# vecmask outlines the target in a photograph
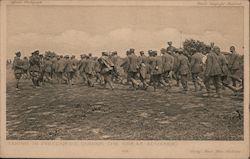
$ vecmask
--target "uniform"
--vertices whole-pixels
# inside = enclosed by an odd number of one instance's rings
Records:
[[[212,80],[214,85],[216,89],[216,92],[219,96],[220,90],[220,78],[222,73],[221,68],[219,63],[219,59],[216,53],[212,52],[209,52],[207,56],[205,72],[205,79],[204,81],[208,94],[210,94],[210,80]]]
[[[24,58],[23,61],[23,74],[27,80],[27,78],[30,78],[29,73],[29,69],[30,65],[29,67],[29,62],[28,58]]]
[[[136,80],[136,78],[139,68],[139,62],[137,57],[133,52],[132,54],[128,56],[128,80],[131,81],[134,88],[137,88],[139,84]]]
[[[72,80],[74,73],[73,64],[72,60],[68,59],[70,58],[68,56],[65,61],[65,73],[67,80],[67,82],[70,86],[72,84]]]
[[[81,58],[80,62],[79,60],[78,68],[81,78],[82,76],[83,82],[84,83],[88,82],[87,81],[87,76],[85,72],[85,68],[87,63],[86,62],[86,58],[82,57]]]
[[[95,76],[95,62],[93,58],[92,57],[88,57],[90,58],[87,58],[86,63],[85,72],[87,76],[88,85],[92,87],[94,86],[94,82],[93,79]]]
[[[231,54],[228,62],[228,67],[231,73],[232,78],[233,86],[236,87],[236,81],[237,81],[236,79],[240,77],[240,56],[236,53],[235,52]]]
[[[164,53],[162,57],[163,69],[163,77],[166,82],[169,82],[169,74],[170,72],[173,68],[174,61],[174,57],[168,54],[169,53]]]
[[[104,54],[97,60],[100,62],[101,72],[102,77],[103,75],[104,81],[106,87],[108,83],[109,85],[113,91],[114,87],[112,81],[111,82],[112,73],[114,65],[111,60],[106,53],[102,53]]]
[[[48,58],[46,59],[44,59],[43,63],[44,61],[44,79],[48,81],[51,81],[52,80],[51,76],[52,70],[52,61]]]
[[[32,78],[33,85],[36,87],[37,86],[39,86],[39,84],[41,76],[41,72],[40,65],[41,65],[40,58],[39,59],[38,55],[32,55],[30,58],[30,74]]]
[[[229,74],[228,66],[228,62],[224,54],[220,53],[219,52],[218,57],[219,63],[222,71],[221,76],[221,80],[223,84],[226,83],[227,83],[227,78]]]
[[[13,68],[15,77],[17,81],[16,88],[18,88],[20,78],[22,77],[23,71],[23,61],[19,58],[21,57],[15,57],[13,61]]]
[[[190,66],[188,58],[185,55],[181,54],[178,57],[178,71],[181,77],[181,83],[184,90],[185,91],[189,90],[188,89],[188,84],[187,86],[188,79],[187,77],[190,72]]]
[[[58,82],[61,83],[62,83],[63,79],[65,81],[67,81],[67,78],[63,75],[65,75],[65,65],[66,67],[65,62],[65,60],[62,56],[57,62],[57,69],[56,69],[58,77]]]
[[[174,74],[174,77],[177,82],[177,84],[175,85],[179,86],[179,81],[180,79],[178,70],[179,58],[178,59],[179,55],[178,53],[173,53],[172,55],[174,58],[173,69],[172,70]]]
[[[199,85],[202,90],[203,86],[201,82],[199,80],[199,75],[202,71],[203,73],[203,63],[202,58],[203,60],[203,55],[201,53],[198,52],[194,53],[191,57],[191,61],[190,63],[192,76],[193,84],[194,82],[195,91],[197,91],[197,84]]]

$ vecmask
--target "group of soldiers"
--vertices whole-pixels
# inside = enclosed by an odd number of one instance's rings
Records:
[[[211,90],[210,85],[213,84],[216,92],[215,97],[221,97],[221,90],[226,87],[234,91],[243,91],[242,63],[240,61],[240,55],[236,53],[235,46],[230,46],[230,57],[228,58],[221,52],[219,47],[214,45],[208,46],[207,52],[197,49],[191,49],[191,53],[181,48],[175,48],[170,40],[168,44],[167,48],[162,48],[159,53],[154,50],[148,50],[148,57],[144,51],[140,51],[140,56],[136,56],[135,49],[132,48],[127,51],[125,58],[120,58],[116,51],[110,52],[102,52],[102,57],[93,57],[91,53],[80,55],[80,61],[74,55],[70,57],[66,54],[65,56],[53,54],[42,54],[37,50],[33,52],[29,58],[25,57],[21,59],[21,52],[17,52],[12,65],[17,82],[16,87],[19,88],[19,82],[21,78],[30,78],[35,88],[45,83],[51,83],[55,79],[60,84],[64,84],[72,85],[79,79],[90,87],[94,87],[97,82],[102,85],[109,86],[113,91],[114,87],[114,83],[121,84],[130,84],[134,90],[141,89],[147,90],[151,86],[155,91],[159,88],[163,88],[167,91],[173,87],[173,81],[176,81],[176,86],[182,85],[183,93],[187,93],[189,89],[188,81],[190,77],[194,85],[194,91],[198,92],[205,88],[206,88],[207,92],[204,96],[211,96]]]

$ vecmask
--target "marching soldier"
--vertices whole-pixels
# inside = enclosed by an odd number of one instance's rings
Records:
[[[222,72],[221,73],[221,81],[223,86],[229,84],[227,80],[228,78],[229,73],[228,66],[228,62],[225,56],[225,55],[220,52],[220,48],[216,46],[214,48],[215,53],[218,55],[218,59],[220,67]],[[223,89],[225,88],[223,87],[222,87]]]
[[[212,80],[216,90],[216,95],[213,97],[221,97],[220,92],[220,80],[222,72],[221,69],[219,62],[219,59],[217,55],[214,51],[214,49],[207,54],[207,56],[205,74],[205,78],[204,82],[207,90],[207,94],[203,95],[206,96],[210,96],[211,91],[210,86],[210,80]],[[216,47],[215,45],[214,47]]]
[[[233,46],[230,47],[230,52],[233,54],[231,54],[228,62],[228,66],[231,73],[232,78],[233,86],[236,87],[236,82],[241,80],[239,79],[240,75],[240,58],[238,54],[235,50],[235,47]]]
[[[138,57],[139,63],[139,70],[140,80],[143,84],[143,88],[146,89],[147,89],[148,85],[149,86],[146,81],[147,75],[148,71],[149,73],[148,58],[145,56],[144,51],[140,51],[140,56]]]
[[[45,58],[43,62],[44,64],[44,80],[49,82],[53,79],[51,77],[52,67],[52,61],[50,60],[50,56],[49,56],[45,57]]]
[[[162,55],[163,71],[163,78],[170,86],[169,75],[170,71],[173,69],[174,59],[173,55],[172,57],[169,53],[167,53],[166,49],[162,48],[161,51]]]
[[[87,81],[87,76],[85,72],[85,68],[87,63],[86,62],[86,56],[87,55],[83,54],[80,56],[81,58],[80,62],[79,60],[78,68],[81,78],[82,76],[83,83],[86,83]]]
[[[29,79],[30,78],[29,71],[29,59],[25,56],[23,59],[23,75],[25,79]]]
[[[128,49],[126,52],[126,59],[125,57],[124,62],[119,66],[122,67],[127,79],[127,84],[129,84],[128,68],[129,66],[129,59],[130,53]]]
[[[93,80],[95,76],[95,61],[93,59],[91,54],[89,54],[86,58],[86,63],[85,72],[87,76],[87,82],[90,87],[94,87],[94,82]]]
[[[74,77],[77,78],[78,76],[78,66],[79,62],[75,57],[74,55],[71,56],[71,60],[73,71],[73,79]]]
[[[13,64],[12,69],[13,67],[15,77],[17,81],[16,85],[16,89],[20,88],[19,87],[19,82],[22,76],[23,72],[23,61],[21,59],[21,52],[16,52],[16,54],[15,52],[16,56],[13,61]]]
[[[159,86],[161,84],[167,88],[168,85],[167,84],[163,79],[162,74],[163,73],[162,58],[161,56],[157,56],[157,51],[153,51],[149,54],[151,54],[150,63],[151,64],[150,68],[151,80],[153,84],[154,90],[155,92],[158,85]]]
[[[112,73],[114,65],[110,59],[107,52],[102,52],[102,56],[97,60],[100,62],[101,68],[101,73],[104,78],[104,79],[105,86],[106,88],[108,83],[109,85],[113,91],[114,87],[112,81],[111,82]]]
[[[70,60],[68,55],[66,55],[65,58],[65,74],[67,79],[67,83],[68,85],[72,85],[72,81],[74,73],[73,67],[73,63],[72,60]]]
[[[203,56],[200,52],[194,51],[192,57],[191,55],[191,60],[190,64],[191,66],[192,80],[194,84],[195,90],[195,92],[198,91],[197,83],[200,87],[200,92],[203,88],[203,85],[199,79],[199,74],[203,72],[203,64],[202,60]]]
[[[135,51],[134,49],[130,49],[130,55],[128,57],[128,78],[130,82],[131,80],[133,88],[136,89],[139,87],[139,83],[136,81],[136,77],[138,72],[139,66],[139,62],[137,56],[136,56],[134,51]]]
[[[31,57],[30,58],[30,73],[32,80],[33,84],[35,88],[40,86],[39,82],[40,82],[41,75],[41,71],[40,67],[41,63],[39,55],[39,50],[37,50],[33,52]]]
[[[178,56],[180,55],[177,53],[177,49],[176,48],[174,52],[172,52],[167,50],[167,54],[168,53],[174,57],[173,68],[172,70],[174,79],[177,81],[176,86],[179,87],[180,76],[179,78],[180,75],[179,74],[178,68],[179,60]]]
[[[57,63],[57,67],[58,81],[59,84],[62,84],[62,81],[67,81],[67,80],[64,75],[65,67],[65,60],[61,54],[60,58]]]
[[[188,75],[190,72],[190,66],[188,58],[182,53],[184,53],[183,49],[178,49],[177,52],[179,53],[178,60],[179,64],[178,62],[178,71],[180,75],[181,79],[180,78],[181,82],[184,92],[185,94],[188,90]]]

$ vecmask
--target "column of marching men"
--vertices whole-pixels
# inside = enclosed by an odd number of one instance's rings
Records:
[[[93,57],[91,53],[80,55],[80,61],[74,55],[70,57],[66,54],[65,56],[53,54],[42,54],[37,50],[33,52],[29,58],[25,57],[21,59],[21,52],[16,52],[16,56],[13,61],[12,67],[17,81],[16,88],[19,89],[19,82],[21,78],[31,79],[34,89],[48,83],[53,84],[53,81],[57,81],[58,84],[66,84],[70,85],[77,84],[78,80],[90,87],[94,87],[98,83],[103,86],[115,89],[114,83],[119,84],[131,84],[131,87],[135,90],[140,89],[147,90],[149,86],[153,87],[155,92],[157,88],[162,88],[167,91],[173,87],[173,82],[176,81],[176,86],[181,85],[183,89],[182,92],[185,93],[190,89],[188,83],[190,76],[194,86],[194,91],[197,92],[202,91],[202,89],[206,88],[206,92],[203,96],[211,96],[211,89],[210,85],[214,85],[214,87],[216,92],[215,97],[221,97],[221,91],[226,87],[236,92],[239,91],[243,91],[243,77],[240,72],[243,70],[240,60],[240,56],[236,51],[234,46],[229,47],[231,52],[229,60],[221,53],[219,46],[209,45],[207,51],[193,49],[188,53],[181,48],[176,48],[172,46],[172,42],[168,42],[168,48],[163,48],[158,52],[154,50],[148,50],[147,55],[144,51],[140,51],[138,57],[136,54],[135,49],[131,48],[126,52],[126,56],[121,63],[117,62],[121,59],[116,51],[111,53],[103,52],[101,57]],[[120,72],[121,68],[123,69],[123,73]]]

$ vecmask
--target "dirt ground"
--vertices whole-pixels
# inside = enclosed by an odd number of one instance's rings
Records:
[[[236,110],[243,112],[243,102],[242,97],[234,96],[230,90],[223,91],[223,98],[212,98],[202,97],[201,93],[196,93],[192,91],[193,87],[191,82],[189,91],[186,95],[180,92],[181,88],[173,87],[168,93],[162,89],[155,92],[142,90],[134,91],[127,86],[120,85],[113,91],[105,89],[98,85],[94,89],[80,84],[71,86],[55,84],[51,85],[48,84],[36,89],[33,88],[30,80],[22,80],[20,84],[20,90],[15,90],[15,83],[12,72],[7,72],[7,139],[12,140],[108,140],[164,140],[243,140],[243,119],[238,117]]]

